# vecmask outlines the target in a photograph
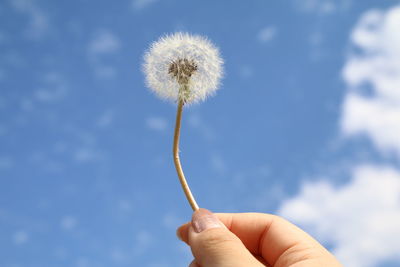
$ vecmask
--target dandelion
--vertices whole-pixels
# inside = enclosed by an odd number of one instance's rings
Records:
[[[180,130],[183,106],[188,104],[195,103],[205,100],[209,96],[213,95],[218,88],[222,76],[223,62],[216,47],[207,39],[201,36],[184,33],[176,33],[161,38],[150,46],[149,51],[145,54],[143,68],[146,78],[147,86],[160,97],[174,102],[178,105],[176,119],[173,148],[174,162],[179,179],[185,194],[193,210],[197,210],[199,208],[193,196],[185,178],[181,165],[179,155],[179,144]]]

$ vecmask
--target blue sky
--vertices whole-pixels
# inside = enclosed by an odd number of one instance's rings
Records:
[[[88,0],[57,1],[35,0],[1,0],[0,8],[0,265],[6,267],[61,267],[144,266],[155,267],[186,266],[191,260],[190,251],[174,237],[176,227],[190,219],[191,211],[181,191],[172,162],[172,138],[176,106],[158,99],[145,88],[141,67],[144,50],[163,34],[182,31],[208,36],[220,49],[225,62],[225,75],[221,88],[213,98],[184,110],[181,146],[181,158],[186,175],[200,206],[219,212],[266,212],[280,214],[303,227],[332,250],[346,266],[398,266],[400,262],[400,108],[400,2],[391,0],[369,1],[342,0],[232,1],[125,0],[120,1]]]

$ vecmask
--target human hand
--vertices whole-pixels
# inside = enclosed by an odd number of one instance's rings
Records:
[[[192,221],[181,226],[177,231],[178,237],[190,246],[194,257],[189,267],[254,267],[264,266],[285,267],[337,267],[342,266],[327,250],[309,235],[294,225],[280,217],[274,215],[257,213],[246,213],[228,214],[224,213],[214,214],[204,208],[193,213]]]

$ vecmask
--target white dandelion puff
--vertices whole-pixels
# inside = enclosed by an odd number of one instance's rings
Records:
[[[150,48],[144,56],[143,72],[145,73],[147,86],[160,97],[166,99],[171,100],[175,102],[181,100],[186,104],[199,102],[211,95],[218,89],[223,72],[223,61],[219,54],[218,48],[211,43],[207,38],[201,36],[178,32],[173,34],[162,37],[157,41],[151,44]]]
[[[178,32],[174,34],[163,37],[151,45],[149,51],[145,54],[143,68],[146,78],[147,86],[162,98],[177,102],[177,111],[175,128],[173,146],[173,155],[176,171],[183,190],[189,203],[194,211],[200,209],[192,194],[183,172],[180,161],[179,154],[179,145],[181,121],[183,106],[189,103],[194,103],[203,100],[208,96],[213,94],[218,88],[222,74],[223,61],[219,55],[218,49],[207,39],[201,36]]]

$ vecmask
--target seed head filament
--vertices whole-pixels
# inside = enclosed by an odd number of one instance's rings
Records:
[[[168,73],[174,77],[179,84],[180,85],[179,94],[179,99],[183,100],[185,102],[191,98],[191,94],[189,86],[191,76],[196,72],[198,68],[197,65],[194,60],[189,59],[185,58],[179,58],[171,62]]]

